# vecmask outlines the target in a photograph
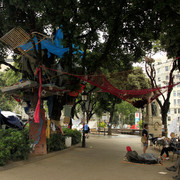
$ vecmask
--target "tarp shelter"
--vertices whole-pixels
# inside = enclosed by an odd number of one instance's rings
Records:
[[[8,126],[12,128],[23,129],[23,125],[20,121],[20,120],[17,115],[17,114],[14,113],[9,111],[1,111],[1,116],[2,124],[6,124]]]

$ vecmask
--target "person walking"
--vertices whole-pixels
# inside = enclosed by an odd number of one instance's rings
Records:
[[[90,129],[88,125],[89,124],[85,124],[84,129],[86,138],[90,137],[89,136],[88,134],[90,130]]]

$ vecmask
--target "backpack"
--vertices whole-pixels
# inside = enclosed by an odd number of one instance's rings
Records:
[[[132,162],[139,163],[139,157],[137,152],[135,151],[129,151],[128,153],[127,151],[126,157],[129,162]]]

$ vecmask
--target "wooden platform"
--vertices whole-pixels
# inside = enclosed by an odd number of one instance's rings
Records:
[[[4,93],[13,94],[17,94],[17,91],[23,90],[36,87],[38,86],[38,83],[35,81],[31,81],[30,80],[20,83],[7,87],[0,88],[2,89],[0,90]]]

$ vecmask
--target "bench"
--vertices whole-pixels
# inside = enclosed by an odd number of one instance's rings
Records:
[[[176,154],[178,158],[180,155],[180,142],[178,142],[175,147],[175,149],[176,150],[172,151],[173,155],[172,157],[172,161],[174,161],[174,157]],[[159,151],[160,150],[162,149],[164,144],[164,140],[162,138],[161,140],[157,140],[155,144],[154,143],[154,147],[159,147]]]

